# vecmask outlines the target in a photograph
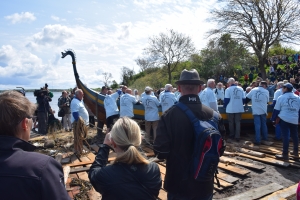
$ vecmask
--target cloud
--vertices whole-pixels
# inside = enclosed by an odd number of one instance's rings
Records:
[[[104,71],[101,69],[97,69],[96,71],[95,69],[95,73],[97,76],[101,76],[102,75]]]
[[[5,19],[10,20],[12,24],[14,24],[24,22],[30,22],[36,20],[36,16],[35,18],[34,13],[26,12],[21,12],[23,13],[18,14],[20,13],[15,13],[11,15],[5,16]]]
[[[88,51],[92,52],[93,53],[99,50],[99,49],[94,43],[89,49],[88,47]]]
[[[63,26],[59,24],[55,24],[53,25],[46,25],[42,30],[42,31],[37,33],[33,35],[32,40],[31,42],[27,44],[27,47],[30,47],[35,48],[35,47],[48,45],[53,46],[53,45],[57,46],[61,46],[65,44],[66,44],[67,40],[75,36],[73,34],[71,29],[65,26]]]
[[[0,50],[0,62],[6,63],[6,62],[10,61],[13,57],[13,55],[14,57],[13,52],[14,54],[13,49],[11,45],[3,45]]]
[[[56,21],[66,21],[66,19],[62,19],[54,15],[52,15],[51,18]]]
[[[120,40],[128,38],[130,34],[130,30],[132,26],[132,23],[130,22],[125,22],[127,23],[115,24],[115,25],[117,29],[118,39]]]

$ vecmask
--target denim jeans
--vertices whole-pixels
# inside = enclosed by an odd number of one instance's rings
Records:
[[[261,114],[263,115],[253,115],[254,119],[255,131],[255,142],[260,143],[261,141],[260,135],[262,134],[262,139],[264,140],[268,140],[268,132],[266,122],[266,114]]]
[[[283,140],[283,154],[288,154],[289,146],[289,137],[291,137],[293,141],[293,148],[294,152],[298,152],[298,145],[299,141],[298,136],[298,125],[286,122],[282,120],[281,119],[280,124]]]
[[[191,199],[180,195],[168,192],[167,197],[168,200],[188,200]],[[209,195],[208,197],[200,198],[201,199],[196,198],[199,200],[212,200],[213,196],[213,194]]]
[[[280,125],[280,123],[276,125],[275,130],[276,139],[278,139],[278,140],[282,138],[281,130]]]

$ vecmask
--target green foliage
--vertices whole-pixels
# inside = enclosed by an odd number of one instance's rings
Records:
[[[292,48],[288,47],[284,47],[279,43],[277,43],[273,45],[272,46],[269,50],[269,56],[284,55],[291,55],[297,53],[295,52],[297,51]]]
[[[110,88],[114,89],[119,88],[119,84],[114,80],[113,79],[111,86],[110,84]]]

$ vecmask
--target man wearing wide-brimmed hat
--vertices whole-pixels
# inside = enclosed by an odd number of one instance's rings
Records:
[[[188,172],[189,172],[190,163],[192,159],[194,138],[194,129],[189,119],[181,109],[174,105],[161,116],[158,126],[156,139],[154,143],[154,149],[159,159],[166,159],[166,173],[164,183],[164,189],[166,189],[168,193],[168,199],[212,199],[213,193],[213,180],[201,182],[196,181]],[[199,120],[208,120],[212,118],[214,111],[201,103],[198,94],[200,92],[203,81],[201,81],[198,72],[194,69],[190,70],[182,70],[180,78],[176,83],[178,85],[178,89],[181,94],[179,101],[187,106]]]

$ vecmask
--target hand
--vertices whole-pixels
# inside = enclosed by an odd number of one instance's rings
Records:
[[[105,144],[109,146],[112,146],[111,138],[110,137],[110,133],[107,133],[104,140],[103,144]]]

